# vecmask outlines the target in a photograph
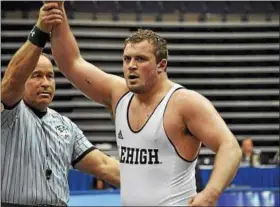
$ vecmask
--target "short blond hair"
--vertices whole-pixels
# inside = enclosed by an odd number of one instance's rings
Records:
[[[132,44],[139,43],[146,40],[150,43],[155,46],[155,53],[156,61],[157,63],[161,61],[162,59],[166,59],[168,58],[168,54],[167,41],[159,35],[153,31],[152,30],[144,29],[146,30],[141,29],[137,29],[139,30],[126,39],[124,43],[124,50],[128,43],[134,43]]]

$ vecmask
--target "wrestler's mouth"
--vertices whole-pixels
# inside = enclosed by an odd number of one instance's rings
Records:
[[[133,80],[139,78],[138,76],[134,74],[130,74],[129,76],[128,74],[128,79]]]

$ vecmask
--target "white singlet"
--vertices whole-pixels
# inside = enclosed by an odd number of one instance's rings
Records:
[[[154,111],[150,118],[140,130],[136,132],[131,129],[128,119],[128,113],[131,101],[134,95],[132,92],[128,92],[121,98],[116,107],[116,113],[115,122],[117,142],[119,151],[121,172],[121,201],[122,205],[129,206],[133,205],[142,206],[156,206],[160,205],[177,206],[186,206],[189,198],[196,194],[195,167],[197,159],[192,162],[188,162],[181,157],[166,134],[163,125],[163,116],[169,100],[173,93],[177,90],[184,87],[177,84],[170,89]]]

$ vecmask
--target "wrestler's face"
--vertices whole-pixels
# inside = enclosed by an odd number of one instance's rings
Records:
[[[157,66],[155,54],[155,49],[154,45],[150,43],[146,40],[142,41],[143,42],[132,44],[134,43],[128,43],[124,49],[123,56],[123,65],[124,77],[126,81],[128,89],[135,93],[145,93],[155,85],[157,80],[158,75],[157,70]]]
[[[51,63],[48,58],[42,55],[41,55],[35,69],[32,73],[28,79],[25,84],[24,99],[27,104],[41,111],[45,111],[47,106],[52,102],[54,96],[55,88],[55,84],[53,67]]]

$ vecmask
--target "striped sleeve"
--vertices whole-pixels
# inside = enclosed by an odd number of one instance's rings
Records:
[[[83,132],[77,127],[77,125],[72,122],[73,129],[75,136],[74,147],[72,157],[72,163],[71,163],[73,167],[87,154],[93,150],[96,149],[94,145],[93,146],[85,136]]]
[[[8,127],[11,128],[16,118],[16,114],[17,115],[22,104],[21,102],[17,103],[16,105],[12,107],[7,107],[2,101],[1,103],[1,128],[3,128],[3,129]]]

